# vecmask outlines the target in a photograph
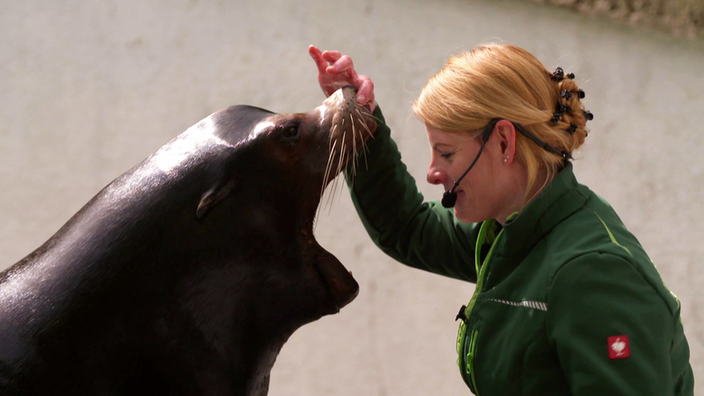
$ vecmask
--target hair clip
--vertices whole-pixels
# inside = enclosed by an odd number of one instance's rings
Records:
[[[556,110],[564,114],[567,113],[567,114],[571,113],[572,109],[569,105],[563,104],[558,104]]]
[[[569,128],[567,130],[570,134],[574,134],[578,128],[576,124],[572,123],[571,123]]]
[[[564,77],[564,72],[562,68],[561,67],[557,67],[553,73],[551,78],[556,81],[561,81]]]
[[[592,113],[588,110],[586,110],[585,112],[584,110],[584,115],[587,121],[589,121],[593,120],[594,117]]]
[[[563,98],[569,100],[573,96],[571,92],[566,90],[562,90],[560,95],[562,99]]]
[[[565,76],[569,79],[573,79],[572,80],[575,78],[575,74],[574,73],[570,73]]]
[[[562,117],[562,113],[558,111],[555,111],[551,120],[551,121],[556,124],[558,123],[560,118]]]
[[[586,97],[585,93],[582,89],[578,89],[578,95],[579,99],[582,99]]]

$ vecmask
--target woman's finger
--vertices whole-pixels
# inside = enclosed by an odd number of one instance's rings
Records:
[[[360,79],[361,83],[358,87],[358,97],[362,97],[364,101],[373,101],[374,97],[374,93],[373,91],[374,87],[373,83],[370,79],[366,78],[364,79]]]
[[[357,100],[362,105],[368,103],[371,110],[374,111],[375,107],[374,83],[366,76],[357,74],[351,57],[342,54],[338,51],[326,51],[322,52],[316,47],[312,45],[309,48],[309,53],[315,62],[319,72],[319,81],[324,93],[329,96],[337,89],[347,84],[352,85],[357,89]]]
[[[351,78],[354,74],[356,77],[356,72],[354,72],[354,67],[352,59],[346,55],[341,57],[330,66],[326,69],[328,73],[333,74],[338,74],[342,73],[346,71],[351,71],[350,76]]]
[[[357,98],[360,104],[368,103],[371,110],[373,112],[375,108],[375,104],[374,85],[372,81],[366,76],[360,76],[365,78],[360,79],[361,83],[358,87]]]
[[[335,62],[339,59],[341,58],[341,53],[338,51],[332,50],[334,51],[325,51],[321,54],[325,60],[331,64]]]
[[[328,63],[323,57],[321,52],[318,48],[313,45],[310,45],[308,51],[310,55],[313,59],[316,64],[317,69],[318,68],[319,72],[325,72],[326,68],[328,67]]]

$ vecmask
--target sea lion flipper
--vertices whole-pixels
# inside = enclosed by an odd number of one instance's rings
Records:
[[[196,212],[196,216],[198,219],[202,219],[207,211],[218,202],[227,196],[233,189],[236,183],[233,179],[224,185],[218,185],[212,188],[203,194],[197,208]]]

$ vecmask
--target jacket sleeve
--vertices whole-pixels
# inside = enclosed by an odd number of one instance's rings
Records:
[[[674,388],[670,356],[670,351],[678,317],[674,317],[663,298],[629,260],[611,254],[591,253],[579,257],[562,266],[554,276],[548,300],[548,315],[547,324],[548,336],[571,388],[572,395],[671,395]]]
[[[412,267],[463,280],[476,282],[476,272],[474,268],[474,246],[479,228],[478,224],[461,224],[455,217],[452,209],[444,208],[438,201],[424,202],[414,180],[401,160],[401,156],[378,106],[374,113],[378,126],[373,138],[369,140],[367,154],[361,154],[353,176],[348,168],[346,175],[353,202],[365,228],[376,245],[385,253],[396,260]]]

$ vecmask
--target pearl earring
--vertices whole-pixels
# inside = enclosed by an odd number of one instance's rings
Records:
[[[510,156],[507,155],[505,159],[503,161],[504,163],[508,163],[507,162],[510,157]]]

